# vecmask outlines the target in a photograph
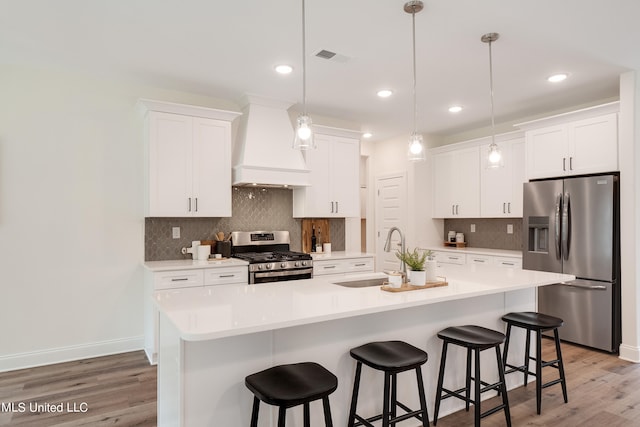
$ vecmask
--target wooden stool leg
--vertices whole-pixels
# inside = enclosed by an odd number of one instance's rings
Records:
[[[480,377],[481,379],[480,364],[480,349],[474,349],[474,373],[474,421],[475,427],[480,427],[481,413],[480,394],[481,386]]]
[[[382,427],[389,427],[390,413],[390,386],[391,374],[385,371],[384,378],[384,387],[383,408]]]
[[[443,345],[441,358],[437,385],[436,398],[434,410],[434,419],[433,424],[436,425],[437,421],[442,392],[444,375],[446,360],[447,349],[448,343],[445,341]]]
[[[280,408],[279,406],[278,424],[278,427],[285,427],[286,415],[286,408],[281,406]]]
[[[328,396],[322,399],[323,401],[323,407],[324,411],[325,423],[326,427],[333,427],[332,418],[330,408],[330,404]]]
[[[566,382],[564,369],[562,356],[559,335],[558,330],[556,327],[554,330],[554,335],[556,351],[556,356],[557,354],[559,372],[561,380],[561,385],[565,404],[568,403],[568,399]]]
[[[257,397],[254,396],[252,414],[250,427],[257,427],[258,418],[260,401]]]
[[[358,361],[356,367],[356,371],[354,381],[352,397],[350,410],[348,423],[348,427],[353,427],[355,423],[355,419],[357,403],[358,396],[359,386],[361,375],[362,363]]]
[[[539,416],[541,412],[542,382],[542,355],[541,357],[542,350],[541,337],[541,333],[538,329],[536,332],[536,393],[537,413]]]
[[[425,395],[424,384],[420,365],[416,369],[416,375],[418,387],[420,406],[422,413],[422,423],[423,427],[428,427],[429,425],[428,411],[427,408]]]
[[[495,346],[497,359],[499,379],[501,383],[501,391],[505,414],[507,425],[507,427],[511,427],[511,421],[509,404],[508,400],[506,383],[504,371],[506,369],[502,363],[502,359],[500,354],[500,350],[499,346]]]
[[[528,328],[526,331],[525,353],[525,357],[524,364],[525,368],[524,377],[524,386],[527,386],[528,382],[528,377],[530,358],[530,331]]]
[[[471,378],[471,349],[467,348],[466,371],[465,394],[466,398],[465,409],[468,413],[470,404]]]

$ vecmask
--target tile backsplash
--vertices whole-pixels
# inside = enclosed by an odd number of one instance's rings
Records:
[[[293,218],[292,213],[293,194],[291,190],[280,189],[245,187],[234,187],[232,195],[232,217],[218,218],[171,218],[161,217],[145,218],[145,261],[185,259],[190,259],[191,255],[182,255],[180,250],[184,247],[190,247],[193,240],[212,240],[215,233],[221,231],[226,233],[231,231],[282,230],[289,230],[291,238],[291,250],[301,251],[301,219]],[[345,219],[329,219],[333,250],[339,251],[345,249]],[[172,227],[180,227],[180,239],[172,239]]]
[[[518,251],[522,250],[522,226],[523,222],[522,218],[480,218],[476,219],[445,219],[444,224],[444,233],[445,239],[449,230],[464,233],[468,247],[514,250]],[[507,231],[508,224],[513,226],[513,233],[508,235]],[[472,224],[475,224],[475,232],[470,232]]]

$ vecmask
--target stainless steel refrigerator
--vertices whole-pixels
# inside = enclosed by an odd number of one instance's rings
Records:
[[[621,339],[620,293],[619,218],[619,175],[593,175],[571,178],[534,181],[524,184],[523,268],[528,269],[572,274],[576,276],[576,281],[545,286],[538,289],[538,311],[564,319],[564,325],[559,331],[560,339],[617,354]]]

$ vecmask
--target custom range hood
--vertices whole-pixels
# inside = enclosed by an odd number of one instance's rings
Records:
[[[233,185],[237,186],[248,185],[255,185],[275,187],[300,187],[309,185],[309,171],[306,167],[302,153],[298,150],[291,148],[294,137],[294,129],[287,109],[293,104],[280,101],[252,95],[246,95],[243,101],[242,115],[233,151]]]

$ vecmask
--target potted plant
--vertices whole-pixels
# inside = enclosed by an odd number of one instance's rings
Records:
[[[408,278],[411,283],[418,286],[424,286],[426,283],[426,278],[425,263],[427,262],[427,258],[431,258],[433,252],[429,250],[426,251],[414,247],[413,251],[407,251],[403,252],[397,251],[395,256],[404,263],[409,270]]]

